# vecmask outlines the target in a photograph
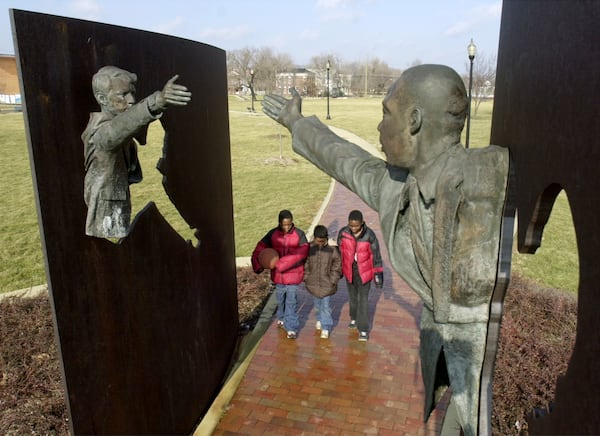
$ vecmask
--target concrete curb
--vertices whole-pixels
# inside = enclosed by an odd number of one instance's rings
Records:
[[[14,297],[19,298],[34,298],[39,296],[48,292],[48,288],[46,284],[41,285],[33,286],[29,288],[25,288],[20,290],[12,291],[4,293],[0,293],[0,301],[6,298]]]
[[[207,412],[194,432],[192,436],[203,436],[212,434],[224,413],[226,413],[228,406],[244,376],[250,363],[254,356],[266,331],[272,322],[273,315],[277,308],[276,294],[272,293],[263,310],[257,323],[252,331],[246,337],[241,340],[238,351],[238,357],[223,386]]]

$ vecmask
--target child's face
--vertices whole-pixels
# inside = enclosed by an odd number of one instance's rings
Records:
[[[348,225],[349,228],[353,234],[353,235],[358,236],[360,233],[362,229],[363,223],[362,221],[354,220],[349,220]]]
[[[293,222],[291,219],[287,218],[285,219],[284,219],[280,222],[280,226],[281,230],[285,233],[289,233],[292,228],[293,224]]]
[[[327,244],[327,238],[321,237],[316,237],[314,240],[315,244],[322,248],[323,247]]]

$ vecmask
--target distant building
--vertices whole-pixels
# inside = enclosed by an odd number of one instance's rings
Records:
[[[318,87],[320,90],[320,83],[317,83],[318,72],[304,68],[297,68],[289,72],[278,73],[276,77],[276,88],[278,93],[282,95],[290,95],[290,89],[294,88],[303,96],[316,96],[318,92]]]
[[[16,59],[14,55],[6,55],[0,54],[0,103],[17,104],[21,104],[21,94],[18,77],[16,63]]]
[[[314,97],[321,97],[327,95],[327,88],[329,88],[330,95],[334,97],[347,95],[348,86],[351,82],[352,78],[352,74],[338,74],[333,68],[329,73],[329,84],[327,81],[327,69],[318,70],[302,68],[297,68],[289,72],[284,72],[276,74],[276,92],[280,94],[289,96],[291,87],[295,87],[301,96]]]

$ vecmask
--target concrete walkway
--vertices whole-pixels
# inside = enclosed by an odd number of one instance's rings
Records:
[[[348,329],[348,296],[344,280],[340,280],[339,291],[331,298],[335,323],[329,340],[321,339],[316,331],[312,298],[303,288],[299,293],[300,330],[296,340],[287,340],[285,332],[276,326],[271,302],[270,312],[262,314],[266,319],[265,331],[245,363],[242,374],[237,374],[233,396],[220,404],[219,421],[211,432],[200,427],[195,434],[234,435],[403,435],[431,435],[439,433],[445,406],[434,412],[426,425],[423,421],[423,389],[418,351],[421,301],[391,269],[387,251],[384,247],[377,214],[365,205],[354,193],[337,183],[318,223],[328,227],[331,238],[335,239],[340,228],[346,224],[348,212],[353,209],[361,209],[368,226],[375,230],[381,243],[385,269],[383,290],[372,287],[369,299],[369,309],[372,325],[369,342],[358,342],[356,330]]]

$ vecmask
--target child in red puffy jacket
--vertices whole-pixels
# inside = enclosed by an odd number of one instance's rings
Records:
[[[271,269],[271,279],[275,285],[276,295],[278,303],[277,316],[278,327],[286,328],[288,339],[295,339],[299,326],[299,320],[296,310],[298,285],[303,281],[304,273],[304,264],[309,252],[309,245],[304,232],[294,226],[292,213],[288,210],[282,210],[279,214],[279,225],[268,232],[258,243],[252,254],[251,260],[254,272],[259,273],[263,271],[263,267],[259,263],[259,253],[266,248],[273,248],[279,253],[279,259],[276,264],[275,268]]]
[[[349,297],[349,309],[351,321],[348,328],[359,328],[359,341],[367,341],[369,336],[368,298],[371,282],[374,278],[376,287],[381,288],[383,284],[383,273],[382,260],[378,240],[374,232],[365,225],[362,213],[358,210],[352,210],[348,218],[348,225],[342,228],[338,234],[337,241],[342,260],[342,272],[347,284]]]

